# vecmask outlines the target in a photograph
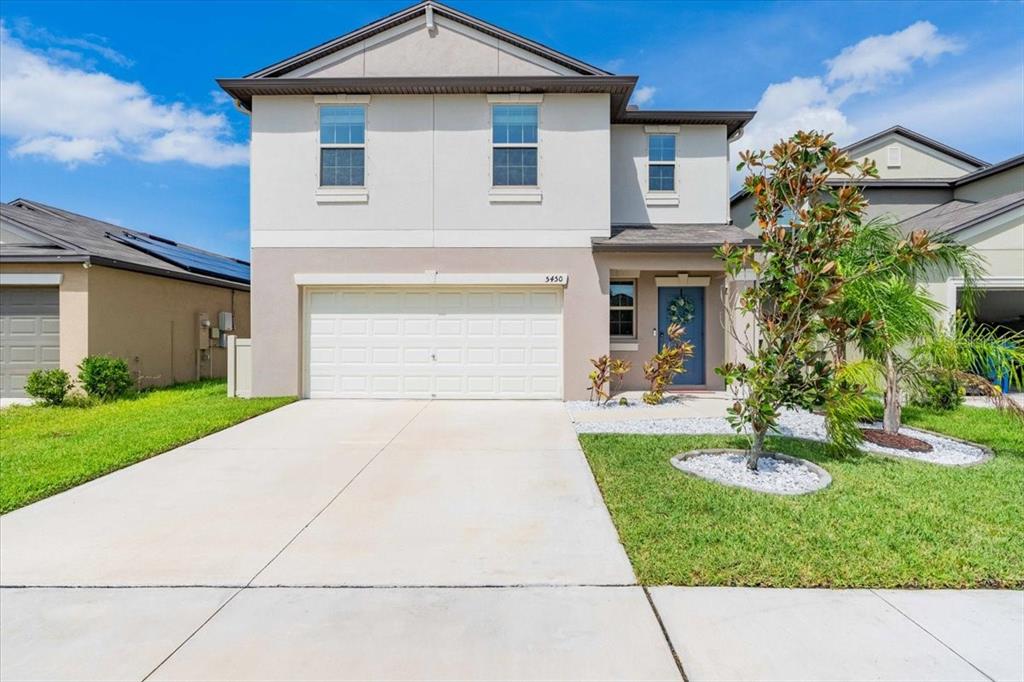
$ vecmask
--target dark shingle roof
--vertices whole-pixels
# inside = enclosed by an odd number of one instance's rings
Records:
[[[191,271],[127,245],[112,237],[130,240],[134,237],[150,238],[150,235],[33,201],[18,199],[8,204],[0,203],[0,216],[16,225],[30,229],[54,244],[50,247],[5,245],[0,253],[0,262],[89,262],[100,265],[245,290],[249,288],[249,282],[240,282]],[[225,257],[181,244],[195,252],[217,258]]]
[[[755,244],[759,242],[754,236],[731,224],[620,224],[612,226],[610,238],[595,238],[592,243],[593,250],[666,251],[704,250],[720,246],[727,241],[734,244]]]
[[[1024,205],[1024,190],[977,203],[958,200],[951,201],[909,218],[900,224],[904,231],[924,230],[952,234],[983,222],[1013,209]]]

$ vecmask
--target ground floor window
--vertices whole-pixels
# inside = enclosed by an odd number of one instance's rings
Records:
[[[615,337],[622,337],[635,338],[635,300],[636,282],[632,280],[613,280],[610,284],[610,336]]]

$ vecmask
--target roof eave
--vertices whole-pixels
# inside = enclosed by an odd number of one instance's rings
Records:
[[[988,163],[978,158],[912,130],[900,125],[896,125],[843,147],[844,152],[872,143],[890,134],[898,134],[950,156],[980,168],[988,166]]]
[[[217,78],[218,85],[243,107],[251,111],[252,97],[264,95],[273,96],[298,95],[341,94],[399,95],[403,94],[538,93],[552,92],[577,93],[609,93],[612,97],[611,107],[613,115],[624,108],[638,80],[637,75],[615,76],[594,75],[590,76],[517,76],[505,77],[483,76],[427,77],[288,78],[261,79],[257,78]]]

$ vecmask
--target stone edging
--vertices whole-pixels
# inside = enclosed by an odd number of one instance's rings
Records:
[[[919,461],[928,464],[937,464],[941,466],[964,468],[977,466],[985,463],[991,460],[994,456],[994,451],[987,446],[978,443],[957,438],[947,434],[930,430],[915,426],[903,425],[900,428],[907,428],[939,438],[943,438],[949,440],[981,450],[984,455],[976,461],[968,463],[954,463],[934,462],[923,460],[908,456],[894,455],[867,450],[861,450],[869,454],[876,455],[895,459]]]
[[[730,487],[740,488],[751,492],[783,496],[797,496],[811,494],[827,488],[832,483],[832,478],[828,471],[815,463],[808,460],[780,453],[771,452],[763,454],[762,457],[767,457],[794,464],[803,465],[818,475],[820,485],[813,489],[800,492],[774,492],[755,489],[740,484],[732,483],[704,476],[678,467],[677,462],[703,455],[741,454],[746,455],[748,451],[735,449],[720,449],[708,448],[680,453],[669,459],[672,466],[681,472],[699,479]]]

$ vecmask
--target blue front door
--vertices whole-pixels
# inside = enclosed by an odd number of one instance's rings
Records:
[[[683,340],[690,342],[693,346],[693,355],[683,363],[685,371],[674,378],[673,385],[703,385],[705,381],[705,348],[704,340],[705,318],[705,289],[701,287],[658,287],[659,305],[659,348],[668,341],[666,330],[673,321],[678,321],[684,328]]]

